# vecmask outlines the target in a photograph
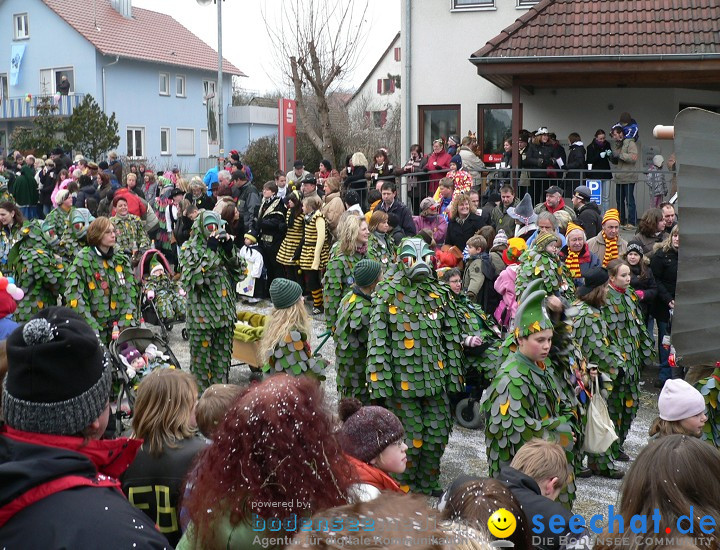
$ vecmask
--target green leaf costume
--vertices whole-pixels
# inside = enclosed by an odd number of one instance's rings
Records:
[[[486,393],[487,398],[483,405],[486,416],[486,449],[490,476],[496,476],[502,467],[509,464],[521,446],[532,438],[551,439],[556,441],[565,449],[569,464],[573,463],[574,446],[573,432],[577,433],[576,400],[568,394],[568,386],[562,374],[548,357],[542,362],[534,362],[518,350],[511,355],[500,368]],[[520,304],[516,316],[515,338],[526,337],[541,331],[554,328],[543,303],[547,293],[541,290],[532,293]],[[558,499],[569,508],[574,498],[574,478],[572,474],[567,489]]]
[[[298,330],[291,330],[285,337],[278,342],[261,369],[266,373],[275,373],[282,372],[295,375],[310,374],[321,380],[325,379],[323,372],[326,365],[322,358],[313,356],[311,350],[307,334]]]
[[[222,238],[226,234],[224,228],[225,223],[214,211],[201,211],[193,225],[189,240],[183,244],[180,257],[181,275],[181,285],[187,293],[187,328],[190,346],[191,362],[190,370],[195,376],[200,387],[204,389],[215,383],[220,383],[231,362],[233,331],[236,319],[235,283],[239,280],[246,267],[245,261],[239,256],[238,249],[230,242],[216,241],[216,236]]]
[[[186,298],[182,295],[179,283],[168,274],[164,272],[160,275],[154,274],[150,274],[146,279],[144,285],[144,291],[147,296],[149,292],[154,293],[153,300],[158,314],[163,322],[166,323],[184,318],[186,311]]]
[[[0,264],[2,268],[3,275],[8,276],[13,276],[14,274],[7,265],[10,252],[13,247],[18,241],[20,239],[22,226],[17,224],[14,224],[10,226],[0,226]]]
[[[639,304],[639,300],[633,289],[629,287],[622,293],[609,284],[605,307],[601,311],[610,332],[611,339],[617,347],[623,359],[613,390],[608,397],[607,403],[610,416],[616,424],[618,439],[613,447],[613,452],[617,453],[625,440],[636,415],[639,404],[639,391],[640,371],[645,361],[651,357],[653,352],[653,342],[647,331]]]
[[[72,216],[61,237],[57,247],[58,252],[63,258],[68,265],[72,264],[75,257],[87,244],[86,238],[88,229],[91,222],[95,219],[87,208],[74,208],[72,212]]]
[[[573,302],[575,298],[575,290],[572,276],[565,263],[555,256],[547,252],[530,248],[521,255],[515,285],[516,298],[520,297],[531,281],[538,279],[543,281],[542,289],[549,295],[557,295]]]
[[[125,216],[113,216],[110,220],[115,228],[116,232],[116,243],[115,248],[131,258],[139,253],[141,254],[151,247],[150,240],[146,232],[142,221],[139,217],[132,214],[128,214]]]
[[[64,234],[68,227],[75,209],[73,206],[67,211],[60,207],[56,207],[46,216],[45,220],[54,228],[56,235],[61,236]]]
[[[607,398],[611,395],[623,365],[625,361],[603,316],[601,310],[597,309],[582,301],[578,300],[574,305],[578,308],[578,313],[573,319],[573,340],[582,345],[580,355],[587,363],[597,365],[601,378],[601,390]],[[612,448],[602,455],[589,455],[589,459],[600,472],[606,472],[614,468],[613,461],[616,457]]]
[[[58,242],[58,238],[52,225],[46,221],[32,220],[24,225],[19,234],[19,241],[14,245],[11,255],[11,270],[15,273],[16,285],[24,291],[26,297],[18,303],[15,320],[20,323],[27,321],[39,311],[44,308],[57,305],[57,300],[62,288],[62,283],[66,273],[66,268],[62,259],[52,251]]]
[[[129,258],[122,253],[104,254],[97,248],[88,246],[79,252],[71,265],[65,286],[66,304],[80,314],[100,336],[102,342],[108,344],[111,339],[113,323],[117,322],[120,329],[138,325],[139,285],[133,273]]]
[[[428,494],[439,488],[440,463],[452,426],[448,394],[463,391],[462,362],[463,357],[461,328],[449,287],[435,279],[429,261],[433,251],[419,238],[405,238],[400,245],[398,266],[393,275],[388,276],[377,285],[373,298],[368,339],[368,355],[367,376],[372,399],[384,399],[385,405],[399,417],[405,428],[408,446],[406,471],[397,477],[401,483],[414,491]]]
[[[364,293],[356,285],[343,298],[339,308],[335,333],[336,347],[337,389],[340,397],[354,397],[358,399],[364,404],[370,404],[370,396],[366,375],[368,332],[371,313],[371,305],[372,297]]]
[[[706,406],[706,414],[708,419],[703,428],[702,438],[710,442],[716,447],[720,448],[720,411],[718,411],[718,399],[720,391],[720,363],[718,363],[711,375],[698,381],[695,386],[704,398]]]
[[[334,243],[323,279],[323,290],[326,325],[328,330],[334,331],[341,301],[354,284],[353,270],[358,261],[367,258],[375,259],[368,248],[368,254],[356,253],[348,255],[341,252],[338,243]]]

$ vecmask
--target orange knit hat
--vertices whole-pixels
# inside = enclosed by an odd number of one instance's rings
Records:
[[[618,222],[619,223],[620,222],[620,218],[619,213],[617,209],[610,209],[608,210],[607,210],[602,219],[602,225],[603,225],[609,220],[614,220]]]

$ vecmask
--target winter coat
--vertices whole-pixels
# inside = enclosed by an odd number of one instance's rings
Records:
[[[528,145],[526,157],[524,165],[535,169],[530,172],[530,177],[534,179],[544,179],[552,177],[552,171],[557,177],[557,166],[554,158],[555,148],[549,143],[532,143]]]
[[[449,222],[445,243],[450,246],[455,246],[460,250],[464,250],[468,239],[474,235],[477,231],[486,225],[489,225],[489,220],[483,218],[471,212],[461,224],[456,217]]]
[[[249,230],[254,227],[255,217],[261,203],[261,197],[259,192],[255,186],[251,183],[247,182],[240,188],[237,200],[237,208],[240,213],[244,223],[245,230]]]
[[[601,263],[604,259],[606,246],[603,232],[601,231],[599,234],[587,241],[587,245],[590,251],[596,255],[600,259]],[[618,241],[617,245],[618,249],[618,257],[622,258],[627,251],[627,242],[622,237],[618,237]]]
[[[79,208],[87,208],[91,214],[96,215],[98,206],[101,199],[96,184],[92,182],[88,185],[84,186],[79,189],[75,202],[75,206]],[[129,200],[127,205],[130,205]]]
[[[586,204],[583,204],[577,211],[576,223],[584,229],[587,239],[591,239],[599,234],[602,228],[602,216],[599,207],[596,203],[591,201]]]
[[[18,206],[34,206],[38,204],[39,200],[38,186],[35,180],[35,172],[33,166],[23,165],[20,171],[20,175],[16,177],[14,182],[9,188],[10,193],[13,195]]]
[[[643,253],[647,259],[653,255],[653,249],[656,244],[662,242],[665,236],[664,231],[657,234],[658,235],[650,236],[645,235],[639,231],[637,231],[633,240],[641,244],[643,248]]]
[[[199,209],[212,210],[216,203],[216,199],[214,197],[203,194],[196,198],[192,193],[193,192],[188,192],[184,198]]]
[[[118,183],[122,182],[123,178],[123,169],[122,164],[119,160],[114,160],[109,163],[109,169],[113,174]]]
[[[587,147],[586,163],[592,165],[592,171],[588,175],[588,179],[601,180],[608,180],[612,179],[612,174],[610,164],[612,149],[609,141],[605,141],[601,144],[594,140]],[[601,153],[605,153],[602,157],[601,158]]]
[[[114,195],[114,198],[122,197],[126,199],[128,206],[128,212],[137,216],[142,219],[146,218],[147,206],[137,195],[132,193],[128,188],[124,187],[117,190]]]
[[[426,229],[430,231],[438,247],[444,244],[446,236],[448,224],[444,216],[438,215],[432,216],[414,216],[413,218],[417,233],[424,229]]]
[[[375,211],[382,211],[389,214],[394,213],[399,218],[399,226],[402,230],[405,236],[414,236],[416,233],[416,228],[412,214],[409,208],[396,199],[388,208],[383,201],[380,201],[378,205],[376,206]]]
[[[140,449],[135,459],[121,478],[123,491],[132,505],[142,510],[174,547],[181,538],[179,515],[179,501],[185,487],[185,480],[195,458],[208,444],[198,436],[176,441],[177,448],[166,447],[159,456],[153,456],[144,448]]]
[[[578,287],[584,284],[584,279],[589,271],[594,268],[601,266],[601,260],[596,255],[589,251],[587,244],[585,244],[581,253],[578,259],[581,277],[572,279],[577,288]],[[559,256],[563,262],[566,262],[569,250],[568,246],[564,246],[560,251]]]
[[[678,252],[672,248],[667,252],[660,248],[655,253],[650,262],[650,266],[657,285],[657,295],[653,304],[650,308],[650,314],[659,321],[664,322],[669,321],[669,302],[675,299],[678,265]]]
[[[267,253],[272,255],[274,261],[287,229],[286,222],[286,208],[282,199],[276,196],[272,198],[268,201],[264,200],[261,204],[258,214],[257,222],[259,234],[259,242],[263,250]]]
[[[613,173],[616,184],[635,184],[638,180],[638,174],[634,172],[637,168],[638,154],[638,150],[637,145],[634,140],[628,138],[620,142],[613,140],[612,144],[613,156],[610,161],[616,164]]]
[[[343,184],[345,190],[352,189],[357,192],[359,199],[359,203],[363,208],[366,204],[366,198],[368,187],[368,183],[365,177],[367,170],[367,168],[363,166],[355,166],[352,171],[344,181]]]
[[[54,169],[45,171],[44,169],[40,174],[40,181],[41,185],[40,192],[40,203],[44,206],[52,208],[55,206],[52,200],[52,195],[55,187],[56,173]]]
[[[535,206],[534,211],[537,214],[544,212],[549,212],[553,214],[561,210],[564,210],[570,216],[571,220],[575,220],[576,216],[576,213],[572,205],[566,204],[564,198],[561,198],[559,203],[557,207],[553,209],[549,208],[547,202],[541,203]]]
[[[324,203],[322,207],[322,212],[326,219],[330,232],[334,238],[337,238],[337,227],[340,219],[345,210],[345,206],[340,196],[340,192],[332,192],[324,196]]]
[[[142,441],[121,439],[85,442],[81,437],[47,435],[20,431],[5,427],[0,437],[0,537],[5,548],[78,548],[103,550],[110,548],[170,549],[171,545],[142,511],[135,508],[124,497],[117,479],[133,460]]]
[[[469,173],[473,180],[473,185],[477,186],[480,185],[482,178],[481,171],[485,170],[485,166],[482,160],[468,147],[463,145],[459,148],[458,153],[462,160],[462,168]]]
[[[579,141],[571,144],[565,167],[564,167],[567,171],[565,175],[565,179],[568,185],[573,189],[577,186],[582,184],[587,176],[587,173],[582,173],[583,177],[581,177],[581,171],[586,170],[586,151],[582,142]]]
[[[656,166],[652,165],[649,170],[646,176],[646,183],[649,189],[650,196],[660,196],[665,197],[668,193],[668,182],[670,175],[667,170],[657,168]]]
[[[429,174],[428,180],[429,184],[428,191],[428,195],[434,194],[438,186],[438,182],[444,177],[445,177],[449,168],[452,155],[443,150],[437,154],[433,153],[428,156],[428,160],[426,164],[426,170],[429,171],[444,170],[444,172],[438,172]]]
[[[640,307],[646,319],[650,307],[655,301],[658,294],[658,287],[651,269],[646,265],[645,277],[641,277],[641,273],[640,264],[634,266],[630,266],[631,274],[630,286],[633,288],[640,299]],[[640,261],[644,262],[645,258]]]
[[[494,313],[495,318],[502,327],[508,328],[516,313],[518,306],[515,295],[515,283],[519,264],[513,264],[506,267],[499,275],[494,284],[494,289],[501,295],[501,302],[496,309]]]

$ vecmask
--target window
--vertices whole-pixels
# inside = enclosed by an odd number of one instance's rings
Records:
[[[387,119],[387,110],[381,111],[372,111],[373,123],[373,128],[382,128],[385,126]]]
[[[424,151],[432,152],[432,139],[441,138],[446,141],[448,136],[453,134],[458,135],[460,126],[460,105],[437,105],[433,106],[419,106],[419,142],[422,146]]]
[[[176,91],[175,93],[177,97],[186,97],[185,89],[186,91],[186,80],[184,75],[176,75]]]
[[[170,128],[160,128],[160,147],[161,151],[160,151],[162,155],[167,155],[171,154],[170,149]]]
[[[18,40],[29,39],[29,28],[28,13],[23,13],[21,14],[14,14],[13,17],[14,39]]]
[[[517,0],[517,7],[519,8],[523,8],[527,7],[527,8],[531,7],[535,5],[540,1],[538,0]]]
[[[8,77],[7,73],[0,73],[0,103],[5,99],[9,98]]]
[[[390,94],[394,93],[395,89],[395,82],[393,78],[386,78],[382,79],[377,79],[377,94]]]
[[[195,155],[194,149],[195,145],[194,138],[194,134],[195,130],[191,128],[178,128],[176,131],[176,143],[177,155]]]
[[[145,154],[144,144],[145,134],[144,128],[140,127],[127,127],[127,157],[132,158],[144,158]]]
[[[216,81],[203,80],[203,104],[206,105],[208,100],[215,97],[216,87]]]
[[[394,47],[394,60],[398,62],[401,61],[401,49],[400,47],[396,47],[395,49]]]
[[[49,68],[40,70],[40,94],[51,95],[59,92],[64,95],[74,93],[74,69],[70,67],[65,67],[61,68]],[[66,77],[67,85],[63,83],[63,77]]]
[[[451,11],[460,10],[473,10],[482,9],[495,8],[495,0],[452,0],[451,5]]]
[[[159,94],[161,95],[170,96],[169,80],[170,82],[170,74],[161,72],[159,75]]]
[[[483,154],[483,161],[490,164],[498,162],[497,157],[502,156],[504,151],[503,146],[504,140],[512,137],[512,104],[478,104],[478,133],[477,131],[478,142]],[[520,119],[522,125],[522,106],[521,104]]]

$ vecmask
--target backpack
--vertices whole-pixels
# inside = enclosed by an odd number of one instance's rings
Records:
[[[501,301],[501,295],[494,289],[494,283],[499,274],[497,273],[488,252],[481,253],[481,270],[485,278],[485,282],[478,297],[477,301],[485,312],[491,314],[496,310]]]

